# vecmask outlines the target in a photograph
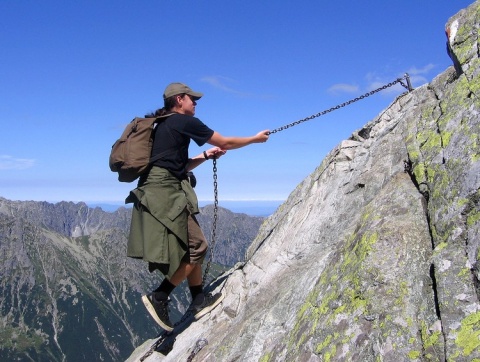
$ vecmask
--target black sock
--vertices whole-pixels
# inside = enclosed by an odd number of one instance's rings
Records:
[[[197,285],[199,286],[189,286],[190,292],[192,296],[192,301],[195,300],[196,296],[203,293],[203,286],[201,285]]]
[[[167,299],[170,294],[174,289],[176,286],[172,284],[169,280],[165,278],[160,285],[155,291],[154,289],[154,293],[157,293],[155,298],[162,299]]]

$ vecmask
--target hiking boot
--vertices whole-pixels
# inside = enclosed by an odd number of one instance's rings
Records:
[[[164,299],[159,299],[155,297],[156,292],[152,292],[152,293],[142,296],[142,300],[147,310],[156,322],[165,330],[169,332],[173,330],[173,325],[169,318],[168,309],[168,305],[169,299],[162,300]]]
[[[224,299],[224,295],[222,293],[218,293],[214,295],[209,294],[205,294],[201,293],[203,294],[198,295],[192,303],[189,308],[193,315],[195,320],[199,319],[212,310]]]

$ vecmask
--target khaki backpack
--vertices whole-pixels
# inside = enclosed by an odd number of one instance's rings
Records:
[[[148,170],[150,164],[164,155],[164,153],[156,155],[152,159],[151,155],[154,137],[154,130],[157,123],[162,121],[172,114],[168,114],[163,116],[154,118],[142,118],[136,117],[129,123],[118,140],[113,144],[109,159],[109,165],[112,172],[118,172],[118,181],[125,182],[132,182]]]

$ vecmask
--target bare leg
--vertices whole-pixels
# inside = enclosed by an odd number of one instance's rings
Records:
[[[190,264],[194,266],[192,271],[188,277],[187,275],[188,285],[191,286],[198,286],[202,284],[202,265],[200,264]]]
[[[196,286],[202,284],[202,268],[201,264],[192,264],[184,262],[181,262],[180,266],[174,273],[170,279],[170,283],[176,286],[180,284],[184,279],[187,279],[189,286]]]

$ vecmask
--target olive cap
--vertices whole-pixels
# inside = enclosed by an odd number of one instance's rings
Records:
[[[164,99],[180,94],[186,94],[191,96],[196,99],[202,98],[203,94],[203,93],[193,91],[191,88],[186,85],[182,83],[170,83],[166,88],[164,92],[163,97]]]

